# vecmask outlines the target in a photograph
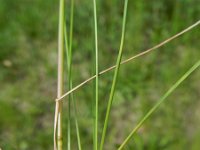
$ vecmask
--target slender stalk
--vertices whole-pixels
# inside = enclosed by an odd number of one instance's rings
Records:
[[[73,26],[74,8],[74,0],[71,0],[70,20],[70,41],[69,45],[68,42],[66,24],[65,25],[65,42],[67,58],[67,62],[68,78],[69,85],[68,88],[70,91],[72,88],[72,53],[73,55],[72,51],[73,35]],[[71,100],[73,103],[74,113],[74,117],[76,130],[78,145],[79,150],[81,150],[81,143],[79,130],[79,126],[77,117],[77,113],[76,102],[74,98],[73,93],[69,94],[68,114],[68,149],[71,149],[71,136],[70,138],[71,132]]]
[[[68,89],[70,90],[72,83],[71,69],[72,59],[72,42],[73,32],[72,34],[73,30],[73,14],[74,4],[73,0],[71,0],[71,4],[70,17],[70,34],[69,41],[68,56],[67,61],[68,59],[68,80],[69,84],[68,85]],[[67,124],[68,128],[68,134],[67,132],[68,140],[68,150],[72,149],[71,148],[71,104],[72,94],[69,95],[68,104],[68,126]]]
[[[95,129],[96,126],[95,125],[96,118],[95,120],[96,116],[96,108],[95,110],[96,106],[96,76],[95,77],[92,83],[92,97],[91,108],[91,112],[93,123],[93,150],[95,150],[95,145],[96,147],[95,143],[96,139],[95,141],[96,136],[95,131],[96,127]],[[92,74],[96,75],[96,57],[95,53],[97,52],[94,50],[91,52],[92,58],[92,71],[91,69],[92,75],[94,75]]]
[[[81,142],[80,135],[79,126],[77,114],[77,107],[75,106],[77,106],[76,102],[73,97],[73,96],[72,94],[72,99],[74,107],[75,113],[75,121],[76,131],[78,143],[78,149],[81,150],[82,150]]]
[[[125,64],[137,58],[145,55],[159,48],[175,39],[189,31],[196,27],[200,24],[200,21],[197,21],[197,22],[180,32],[169,38],[158,44],[153,47],[142,52],[133,56],[132,56],[129,58],[125,60],[120,63],[121,65],[124,64]],[[91,81],[96,78],[96,75],[95,75],[91,77],[81,83],[69,91],[64,94],[59,98],[56,99],[56,101],[59,101],[63,99],[63,98],[67,96],[71,93],[77,90],[81,87],[85,85],[87,83]],[[116,65],[112,66],[100,72],[99,71],[99,75],[102,75],[109,71],[110,71],[116,68]]]
[[[98,62],[98,37],[97,22],[97,17],[96,4],[96,0],[93,0],[94,15],[94,19],[95,35],[95,68],[96,72],[95,85],[95,112],[94,127],[94,149],[97,150],[98,150],[98,89],[99,91],[98,87],[99,77],[98,73],[99,75]]]
[[[67,61],[68,75],[68,80],[69,84],[68,89],[71,90],[72,88],[72,51],[73,35],[73,25],[74,9],[74,0],[71,0],[71,4],[70,21],[70,42],[68,46],[67,36],[67,32],[65,32],[66,42],[65,40],[66,46]],[[81,150],[81,143],[79,131],[79,127],[77,117],[77,112],[76,103],[73,96],[73,94],[72,92],[69,96],[68,113],[68,150],[72,149],[71,148],[71,99],[73,103],[75,124],[77,137],[78,145],[79,150]]]
[[[194,71],[200,66],[200,60],[190,68],[176,83],[164,94],[154,106],[154,107],[151,108],[148,112],[143,118],[136,126],[129,135],[124,141],[118,149],[118,150],[122,150],[122,149],[127,143],[136,132],[143,124],[159,107],[166,99],[183,81]]]
[[[57,94],[57,98],[61,97],[63,92],[63,86],[64,68],[63,64],[64,62],[63,54],[64,50],[64,14],[64,0],[60,0],[59,13],[59,25],[58,42],[58,77]],[[54,150],[62,150],[62,104],[63,102],[59,101],[61,102],[56,102],[55,114],[54,127]],[[57,133],[57,138],[56,137],[56,131]],[[56,141],[56,139],[57,140],[57,144]]]
[[[122,30],[122,34],[120,47],[117,60],[116,66],[113,79],[111,90],[108,103],[106,114],[103,130],[102,136],[101,140],[100,149],[101,150],[103,149],[104,141],[105,141],[105,137],[107,129],[109,117],[111,109],[112,104],[115,91],[116,84],[117,82],[118,74],[120,66],[122,56],[123,48],[125,33],[126,18],[127,14],[128,0],[125,0],[124,9],[123,21]]]

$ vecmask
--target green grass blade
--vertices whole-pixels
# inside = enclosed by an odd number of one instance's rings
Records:
[[[75,117],[74,115],[75,123],[76,130],[78,145],[78,149],[81,150],[82,150],[81,142],[80,133],[78,120],[77,113],[77,106],[76,108],[77,105],[75,99],[74,100],[73,96],[72,94],[73,108],[74,106]],[[71,86],[72,88],[72,83]]]
[[[75,124],[77,137],[78,145],[78,149],[81,150],[82,150],[81,141],[80,137],[79,126],[77,114],[77,107],[76,107],[77,105],[75,100],[73,96],[73,93],[72,93],[69,95],[73,103],[74,113]],[[69,48],[67,35],[66,24],[65,26],[65,38],[66,54],[66,58],[68,58]],[[69,89],[73,88],[72,87],[72,80],[70,80],[69,82],[70,86],[69,84]],[[69,70],[69,63],[70,65],[69,59],[67,59],[68,63],[67,61],[67,67]],[[72,77],[72,72],[71,75]]]
[[[69,63],[69,58],[68,60],[69,54],[68,55],[69,51],[69,47],[68,40],[67,27],[66,22],[64,25],[64,34],[65,44],[65,48],[67,63],[67,70],[69,66],[68,67]]]
[[[68,64],[68,79],[69,85],[68,83],[68,88],[70,91],[72,76],[71,78],[71,73],[72,67],[71,69],[72,57],[72,44],[73,32],[72,34],[73,30],[73,14],[74,4],[73,0],[71,0],[70,18],[70,28],[69,43],[68,54],[67,52],[68,56],[67,54],[68,57],[67,58],[68,62],[67,60]],[[68,145],[67,143],[68,150],[72,149],[71,148],[71,104],[72,94],[70,94],[68,98],[69,98],[68,101],[68,122],[67,126],[68,130],[67,134],[68,140],[67,139],[68,143],[67,141]]]
[[[95,108],[94,106],[95,110],[94,125],[94,149],[97,150],[98,148],[98,93],[99,87],[98,89],[99,85],[98,87],[99,79],[99,74],[98,59],[98,36],[97,21],[97,15],[96,4],[96,0],[93,0],[94,16],[95,38],[95,70],[96,74],[95,83]]]
[[[124,9],[123,20],[122,29],[122,33],[120,47],[117,60],[116,66],[113,79],[111,90],[108,103],[106,114],[103,130],[102,135],[100,147],[100,150],[104,149],[103,148],[104,143],[105,139],[106,132],[108,124],[109,117],[112,104],[115,91],[116,84],[117,82],[118,74],[120,66],[122,56],[124,41],[125,34],[126,18],[127,14],[128,0],[125,0]]]
[[[66,50],[67,64],[68,76],[68,80],[69,84],[68,85],[68,89],[71,90],[73,86],[72,83],[72,52],[73,34],[73,27],[74,9],[74,0],[71,0],[70,20],[70,32],[69,45],[67,36],[68,38],[66,26],[65,24],[65,42]],[[72,92],[69,96],[68,111],[68,134],[67,132],[68,138],[68,149],[70,150],[71,148],[71,100],[73,103],[74,113],[74,117],[76,130],[78,145],[78,149],[81,150],[81,141],[80,137],[79,126],[77,117],[77,113],[76,102],[73,96],[73,94]]]
[[[191,67],[179,80],[166,92],[154,106],[154,107],[149,110],[148,112],[143,118],[136,126],[129,135],[124,141],[118,149],[118,150],[122,150],[122,149],[127,143],[136,132],[143,124],[159,107],[166,99],[183,81],[194,71],[200,66],[200,59],[196,64]]]
[[[65,48],[66,52],[67,66],[67,70],[69,74],[68,75],[68,81],[69,83],[68,88],[70,89],[71,80],[70,79],[71,77],[69,76],[71,76],[69,72],[71,71],[69,71],[70,69],[70,65],[69,67],[70,63],[70,59],[69,48],[67,34],[67,28],[65,23],[65,34],[64,32],[65,38]],[[70,108],[71,96],[73,93],[71,94],[69,94],[68,99],[68,117],[67,132],[68,130],[67,135],[68,140],[67,142],[68,150],[70,146],[71,148],[70,143],[70,131],[71,113],[70,115],[71,111]]]

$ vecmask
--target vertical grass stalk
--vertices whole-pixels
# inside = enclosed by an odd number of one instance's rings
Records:
[[[108,103],[106,114],[103,130],[102,135],[100,147],[100,150],[104,149],[103,148],[104,143],[105,139],[105,137],[107,129],[109,117],[111,109],[112,104],[115,91],[116,84],[117,82],[118,74],[120,66],[122,56],[124,41],[125,34],[126,18],[127,14],[128,0],[125,0],[124,9],[123,18],[122,29],[122,33],[120,47],[117,59],[116,67],[115,70],[113,80],[111,89]]]
[[[99,79],[99,74],[98,59],[98,36],[97,21],[97,15],[96,4],[96,0],[93,0],[94,17],[95,37],[95,70],[96,74],[95,83],[95,111],[94,126],[94,150],[97,150],[98,148],[98,91],[99,85],[98,87]]]
[[[188,70],[174,85],[164,94],[154,106],[155,107],[152,107],[142,119],[136,126],[129,135],[124,141],[118,149],[118,150],[122,150],[122,149],[128,142],[131,138],[136,132],[143,124],[159,107],[166,99],[183,81],[193,72],[200,66],[200,60]]]
[[[71,0],[70,20],[70,37],[69,41],[70,43],[68,45],[68,41],[67,28],[65,23],[65,38],[66,54],[67,62],[68,80],[69,84],[68,85],[68,89],[71,90],[73,85],[72,84],[72,52],[73,34],[73,27],[74,9],[74,0]],[[71,93],[70,95],[69,93],[68,114],[68,149],[71,149],[71,100],[73,103],[74,113],[74,117],[76,130],[78,145],[79,150],[81,150],[81,143],[79,130],[79,126],[78,122],[77,115],[76,101],[74,100],[73,93]]]
[[[68,88],[70,91],[71,83],[71,70],[72,54],[72,38],[73,22],[73,0],[71,0],[70,16],[70,31],[69,42],[69,46],[67,50],[68,50],[67,60],[68,64],[67,62],[68,65],[67,67],[68,73]],[[67,137],[67,144],[68,150],[72,149],[71,148],[71,102],[72,94],[70,94],[68,98],[68,119],[67,130],[68,128]]]
[[[68,76],[68,80],[69,84],[68,85],[68,89],[71,90],[72,88],[72,52],[73,34],[73,26],[74,8],[74,0],[71,0],[70,20],[70,35],[69,44],[68,46],[67,34],[67,30],[64,31],[66,31],[65,34],[66,51],[67,57],[67,64]],[[75,101],[73,97],[73,93],[72,92],[69,96],[68,107],[68,150],[72,149],[71,148],[71,100],[73,103],[75,115],[74,117],[75,121],[76,130],[78,145],[79,150],[81,150],[81,146],[79,130],[78,122],[77,118],[77,114],[76,105]],[[66,26],[65,27],[66,29]]]
[[[58,46],[58,76],[57,94],[57,98],[61,97],[63,92],[63,86],[64,68],[64,59],[63,55],[64,49],[64,0],[60,0],[59,11],[59,21]],[[55,116],[54,131],[54,149],[62,150],[62,143],[63,145],[62,138],[62,103],[64,102],[56,102]],[[57,134],[57,138],[56,137],[56,132]],[[56,144],[56,139],[57,141],[57,143]]]

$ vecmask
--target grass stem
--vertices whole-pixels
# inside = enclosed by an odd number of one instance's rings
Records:
[[[63,89],[64,65],[64,59],[63,55],[64,49],[64,0],[60,0],[59,11],[59,24],[58,41],[58,77],[57,94],[57,98],[61,97],[63,93]],[[55,114],[54,127],[54,150],[62,150],[62,143],[63,145],[62,138],[62,104],[63,102],[59,101],[61,102],[56,102]],[[57,138],[56,137],[56,132],[57,134]],[[56,141],[56,139],[57,140],[57,144]]]
[[[65,40],[66,52],[67,64],[68,76],[68,80],[69,84],[68,85],[68,89],[71,90],[73,86],[71,85],[73,84],[72,79],[72,54],[73,36],[73,27],[74,9],[74,0],[71,0],[70,20],[70,34],[69,43],[68,45],[68,41],[67,28],[65,23]],[[81,141],[80,137],[79,126],[78,122],[77,113],[76,102],[74,98],[73,93],[69,94],[68,112],[68,149],[71,149],[71,101],[73,102],[74,114],[74,118],[75,122],[76,132],[78,144],[78,149],[81,150]]]
[[[193,72],[200,66],[200,60],[190,68],[176,83],[164,94],[154,106],[155,107],[152,107],[142,119],[136,126],[129,135],[124,141],[118,149],[118,150],[122,150],[122,149],[128,142],[131,138],[136,132],[143,124],[159,107],[166,99],[183,81]]]
[[[97,15],[96,4],[96,0],[93,0],[94,15],[94,19],[95,35],[95,70],[96,74],[95,83],[95,111],[94,126],[94,150],[98,150],[98,92],[99,88],[98,85],[99,81],[99,77],[98,73],[99,75],[98,62],[98,36],[97,21]]]
[[[127,59],[121,62],[121,65],[124,64],[128,63],[133,60],[137,58],[145,55],[163,46],[168,43],[184,34],[189,31],[196,27],[200,24],[200,20],[198,21],[185,29],[171,37],[165,40],[158,44],[153,47],[146,50]],[[96,78],[96,75],[95,75],[91,77],[81,83],[69,91],[64,94],[59,98],[56,99],[56,101],[60,101],[61,100],[65,97],[69,95],[71,93],[77,90],[81,87],[83,86],[87,83],[91,81]],[[112,66],[100,72],[99,71],[99,75],[102,75],[109,71],[110,71],[116,68],[116,65]]]
[[[121,62],[122,55],[124,42],[125,32],[126,18],[127,14],[128,0],[125,0],[124,9],[123,19],[122,28],[122,33],[120,47],[117,60],[116,66],[113,79],[111,90],[108,103],[106,114],[103,130],[102,135],[100,147],[100,150],[104,149],[103,148],[104,143],[107,129],[109,117],[111,109],[112,104],[115,91],[115,89],[117,81],[119,70]]]
[[[68,88],[70,91],[72,84],[72,76],[71,72],[72,68],[71,66],[72,62],[72,47],[73,31],[73,14],[74,6],[74,2],[75,1],[71,0],[70,16],[70,29],[69,44],[67,56],[68,68],[67,66],[68,72]],[[68,150],[72,149],[71,148],[71,106],[72,94],[70,94],[68,100],[68,126],[67,124],[68,130],[68,134],[67,132],[68,138]]]

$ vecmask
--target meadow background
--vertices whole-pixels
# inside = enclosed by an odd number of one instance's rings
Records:
[[[0,147],[4,150],[40,150],[53,149],[53,125],[57,80],[57,43],[58,21],[58,0],[0,0]],[[120,68],[120,73],[110,119],[105,149],[109,150],[116,149],[141,118],[169,88],[180,77],[200,58],[200,31],[198,27],[150,54],[134,60]],[[135,137],[129,143],[126,149],[145,150],[200,150],[200,144],[200,78],[200,70],[197,70],[177,89],[151,118],[144,124]],[[123,60],[157,44],[187,27],[200,19],[200,0],[153,0],[149,1],[139,0],[129,0],[126,33]],[[73,58],[73,85],[77,85],[92,75],[94,43],[93,6],[91,0],[75,0]],[[98,0],[97,7],[99,39],[99,66],[101,70],[115,64],[120,42],[121,26],[123,11],[123,0]],[[84,149],[92,149],[92,126],[93,122],[92,107],[94,96],[92,92],[94,86],[91,82],[74,93],[77,104],[82,144]],[[99,129],[101,133],[112,80],[113,70],[100,77],[99,109],[100,113],[100,124]],[[66,149],[67,129],[67,100],[64,104],[64,145]],[[75,133],[75,127],[72,132],[73,149],[77,149],[77,143]],[[66,22],[69,26],[69,2],[67,2]],[[66,80],[65,91],[67,86]]]

